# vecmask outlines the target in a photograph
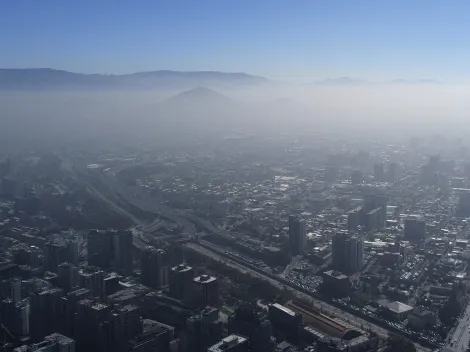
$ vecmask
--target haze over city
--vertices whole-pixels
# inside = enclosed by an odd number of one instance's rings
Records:
[[[276,1],[197,1],[105,0],[55,1],[4,0],[0,2],[0,286],[0,350],[22,352],[470,352],[470,231],[469,66],[470,3],[466,1]]]

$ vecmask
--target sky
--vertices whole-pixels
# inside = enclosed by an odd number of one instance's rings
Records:
[[[281,80],[304,81],[345,76],[375,81],[395,79],[435,79],[445,82],[470,82],[470,0],[392,0],[388,1],[366,0],[294,0],[131,0],[0,0],[0,68],[53,68],[85,73],[99,73],[116,74],[165,69],[187,71],[205,70],[248,73]]]

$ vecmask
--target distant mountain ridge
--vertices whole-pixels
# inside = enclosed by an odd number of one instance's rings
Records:
[[[221,88],[235,86],[249,86],[266,84],[270,83],[269,79],[244,73],[230,73],[214,71],[187,71],[189,72],[165,70],[131,73],[133,74],[110,75],[102,74],[85,74],[47,68],[38,69],[0,69],[0,90],[10,90],[69,89],[188,89],[198,86],[205,86]]]

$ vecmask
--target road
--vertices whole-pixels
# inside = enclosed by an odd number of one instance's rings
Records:
[[[227,265],[244,273],[248,273],[252,276],[268,281],[274,286],[280,289],[287,289],[292,292],[295,296],[311,302],[315,308],[320,309],[328,314],[338,317],[359,328],[364,329],[369,329],[381,337],[386,338],[388,337],[388,331],[376,325],[366,321],[351,314],[343,311],[324,302],[318,300],[299,291],[286,286],[268,276],[248,268],[225,257],[196,243],[186,243],[185,246],[191,249],[215,260],[220,261]]]
[[[470,338],[470,304],[468,304],[466,308],[464,313],[458,322],[456,327],[450,332],[448,339],[444,348],[443,347],[443,352],[465,352],[469,346]]]

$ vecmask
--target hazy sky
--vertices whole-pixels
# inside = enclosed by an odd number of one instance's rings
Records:
[[[0,68],[49,67],[89,73],[125,73],[159,69],[240,71],[281,79],[304,80],[345,76],[374,80],[432,78],[449,82],[470,81],[470,0],[392,0],[388,1],[280,0],[80,0],[0,0]]]

